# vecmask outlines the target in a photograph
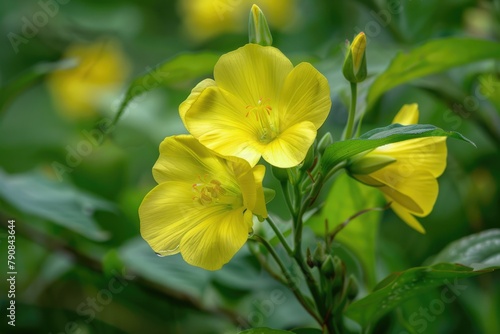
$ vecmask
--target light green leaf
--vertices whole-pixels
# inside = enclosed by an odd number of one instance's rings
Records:
[[[376,207],[381,204],[381,200],[380,192],[375,188],[367,186],[351,178],[345,173],[337,178],[330,191],[324,206],[321,212],[310,218],[307,223],[317,235],[325,235],[325,220],[328,220],[329,232],[355,214],[363,210]],[[378,226],[381,216],[381,212],[373,211],[364,214],[356,218],[352,221],[341,231],[336,235],[335,240],[344,245],[358,258],[362,265],[366,274],[366,281],[371,288],[375,283],[375,245]]]
[[[98,210],[111,211],[115,210],[115,206],[111,203],[93,196],[85,193],[64,183],[50,180],[39,174],[33,173],[11,175],[4,173],[0,168],[0,199],[2,199],[17,210],[29,217],[33,216],[62,226],[94,240],[104,240],[108,238],[107,233],[102,230],[97,224],[93,217],[94,212]]]
[[[204,76],[210,75],[213,71],[214,66],[220,55],[215,53],[207,52],[201,53],[191,53],[181,54],[176,56],[153,68],[151,68],[145,73],[135,78],[130,85],[124,98],[117,112],[114,123],[117,121],[128,105],[133,99],[149,91],[157,88],[161,86],[171,86],[175,85]]]
[[[495,42],[484,40],[460,38],[450,38],[431,41],[407,53],[399,53],[389,66],[387,70],[378,77],[370,88],[367,98],[367,110],[371,109],[381,95],[387,91],[401,84],[420,77],[441,72],[454,67],[486,59],[500,59],[500,44]]]
[[[500,267],[500,229],[491,229],[479,233],[467,236],[451,243],[445,248],[433,259],[432,264],[435,264],[444,262],[455,263],[471,267],[476,270],[491,267]]]
[[[459,279],[475,276],[493,271],[494,268],[484,270],[474,271],[472,268],[455,264],[443,263],[432,266],[412,268],[402,272],[393,273],[377,285],[374,292],[350,305],[345,312],[346,316],[358,322],[361,326],[365,327],[381,318],[384,315],[402,303],[409,299],[424,293],[428,290],[444,285],[455,295],[459,295],[468,287],[463,283],[459,283]]]
[[[392,143],[416,138],[436,136],[444,136],[463,140],[470,143],[475,146],[473,142],[463,136],[459,133],[454,131],[446,131],[432,125],[420,124],[404,126],[399,124],[392,124],[382,128],[374,129],[366,133],[359,138],[336,142],[327,147],[321,160],[321,165],[322,169],[325,174],[339,163],[355,155],[368,150],[374,149],[380,146]]]
[[[293,332],[282,330],[273,329],[261,327],[262,328],[258,328],[250,329],[237,333],[240,334],[288,334],[294,334]]]

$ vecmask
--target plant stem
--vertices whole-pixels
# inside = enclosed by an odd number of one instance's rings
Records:
[[[346,126],[344,139],[351,139],[353,131],[355,115],[356,114],[357,92],[357,83],[350,83],[351,91],[351,102],[349,110],[348,120]]]
[[[266,219],[269,224],[284,247],[290,257],[291,256],[293,255],[293,251],[289,245],[281,231],[277,226],[273,220],[269,215]]]
[[[290,288],[300,303],[313,318],[320,323],[322,322],[321,316],[316,313],[313,305],[310,304],[310,303],[300,291],[300,290],[296,284],[294,279],[289,271],[281,260],[276,252],[270,243],[265,239],[258,235],[254,235],[251,240],[257,241],[264,245],[278,265],[285,276],[288,287]]]
[[[288,208],[292,215],[295,215],[295,210],[294,205],[292,199],[288,190],[288,183],[286,182],[281,182],[281,186],[284,197]]]

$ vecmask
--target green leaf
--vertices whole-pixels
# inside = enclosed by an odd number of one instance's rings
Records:
[[[463,136],[459,133],[454,131],[446,131],[432,125],[420,124],[404,126],[399,124],[392,124],[382,128],[374,129],[366,133],[359,138],[336,142],[331,145],[326,149],[321,161],[321,165],[322,169],[325,174],[339,163],[346,160],[351,157],[362,152],[384,145],[397,142],[416,138],[436,136],[444,136],[459,139],[470,143],[475,146],[473,142]]]
[[[296,329],[293,329],[293,333],[298,334],[320,334],[324,333],[319,329],[309,328],[300,328]]]
[[[345,312],[346,316],[358,322],[361,326],[365,327],[369,324],[378,320],[384,315],[402,303],[411,298],[415,297],[424,293],[428,290],[444,285],[454,294],[458,296],[468,287],[462,283],[458,282],[458,279],[471,277],[490,272],[494,270],[494,268],[484,270],[474,271],[472,268],[455,264],[442,263],[433,266],[412,268],[402,272],[393,273],[377,285],[374,292],[350,305]]]
[[[124,245],[120,250],[120,254],[121,258],[127,267],[139,275],[159,284],[167,287],[176,291],[184,297],[193,298],[196,300],[202,300],[203,292],[209,285],[211,277],[211,272],[190,265],[185,262],[180,255],[164,257],[158,257],[145,241],[141,238],[137,238]]]
[[[42,78],[46,75],[57,70],[68,69],[74,67],[79,63],[73,59],[66,59],[58,62],[48,63],[41,63],[37,64],[20,74],[5,86],[0,88],[0,113],[5,109],[13,98],[21,93],[26,89]]]
[[[367,110],[371,109],[381,95],[390,89],[408,81],[428,75],[438,73],[454,67],[486,59],[500,59],[500,44],[495,42],[475,39],[455,38],[448,38],[431,41],[405,54],[400,52],[394,59],[386,71],[379,76],[372,85],[367,96]]]
[[[310,218],[307,223],[317,235],[325,235],[325,220],[328,220],[329,232],[355,214],[363,210],[376,207],[380,204],[380,192],[375,188],[367,186],[351,178],[345,172],[337,178],[331,189],[321,212]],[[366,280],[371,288],[375,283],[375,245],[378,226],[381,216],[380,212],[374,211],[363,214],[352,221],[341,231],[336,235],[335,240],[344,245],[358,258],[362,265],[366,274]]]
[[[293,332],[282,330],[273,329],[261,327],[262,328],[255,328],[246,330],[238,333],[239,334],[288,334],[293,334]]]
[[[446,247],[433,259],[432,264],[435,264],[445,262],[455,263],[471,267],[476,270],[491,267],[500,267],[500,229],[492,229],[464,237],[451,243]]]
[[[128,105],[133,99],[149,91],[157,88],[161,86],[170,86],[175,85],[204,76],[211,74],[216,63],[221,55],[211,52],[204,52],[200,53],[187,53],[178,55],[153,68],[151,68],[145,73],[135,78],[130,85],[122,102],[117,112],[114,123],[117,121]]]
[[[49,221],[74,231],[91,239],[100,241],[108,239],[108,235],[97,224],[93,217],[94,212],[98,210],[110,211],[111,212],[115,210],[115,206],[111,203],[88,194],[84,193],[77,189],[72,187],[67,184],[50,180],[39,174],[33,173],[11,175],[4,173],[0,168],[0,198],[22,213]]]

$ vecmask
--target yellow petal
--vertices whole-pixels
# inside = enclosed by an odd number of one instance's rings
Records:
[[[205,88],[213,86],[217,86],[214,80],[210,79],[205,79],[196,85],[192,90],[190,94],[186,100],[180,104],[179,109],[180,116],[184,123],[184,121],[185,115],[191,106],[198,98],[201,93]]]
[[[367,154],[384,155],[397,159],[398,168],[401,170],[427,170],[435,177],[441,176],[446,166],[447,152],[446,137],[428,137],[426,138],[418,138],[399,142],[382,146]]]
[[[153,168],[153,175],[157,183],[169,181],[178,181],[185,182],[191,185],[197,181],[197,177],[207,175],[227,175],[227,165],[225,160],[217,156],[202,145],[191,135],[180,135],[176,136],[168,137],[160,144],[160,155]],[[236,179],[231,180],[226,178],[226,182],[232,185],[236,185]]]
[[[209,210],[200,212],[192,198],[191,185],[183,182],[167,181],[157,186],[146,195],[139,208],[140,226],[141,234],[155,252],[161,255],[170,255],[180,252],[179,248],[180,242],[185,233],[196,226],[203,218],[200,214],[210,214]]]
[[[280,113],[280,124],[282,129],[304,121],[308,121],[313,123],[317,129],[324,123],[330,111],[331,103],[329,86],[326,78],[309,63],[301,63],[290,72],[287,77],[279,100],[278,109]]]
[[[408,125],[417,124],[418,122],[419,117],[418,104],[413,103],[415,104],[408,104],[403,106],[393,120],[392,124],[398,123],[402,125]]]
[[[232,258],[247,240],[249,231],[252,225],[252,213],[248,210],[244,213],[240,210],[234,210],[231,212],[211,216],[186,233],[182,239],[180,246],[180,251],[185,261],[192,265],[200,267],[209,270],[215,270],[219,269]]]
[[[254,105],[260,99],[268,99],[273,106],[275,106],[280,91],[289,72],[293,70],[293,65],[283,53],[274,47],[268,46],[262,46],[255,44],[249,44],[222,56],[214,67],[214,77],[219,87],[234,94],[243,101],[244,105]]]
[[[249,120],[249,117],[245,117],[246,111],[246,106],[238,99],[228,92],[215,87],[207,87],[200,95],[185,115],[185,123],[188,130],[195,137],[205,146],[221,155],[228,156],[235,156],[247,160],[252,167],[257,163],[261,155],[259,148],[263,145],[257,142],[260,130],[257,126],[256,122]]]
[[[393,202],[391,205],[392,210],[408,225],[417,231],[423,234],[425,234],[425,230],[423,227],[413,215],[406,209],[402,206],[397,203],[398,202]]]
[[[282,168],[288,168],[296,166],[303,161],[309,148],[312,144],[316,136],[316,128],[313,123],[306,121],[294,125],[287,129],[265,147],[262,155],[264,159],[272,165]]]
[[[407,209],[420,215],[426,215],[431,212],[437,198],[438,192],[438,183],[434,176],[429,172],[424,170],[409,170],[399,169],[396,162],[379,171],[372,173],[370,176],[377,181],[386,185],[379,188],[385,195],[393,199],[393,201],[398,203]]]

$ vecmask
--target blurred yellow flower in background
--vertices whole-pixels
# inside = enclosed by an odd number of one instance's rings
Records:
[[[180,115],[188,131],[205,146],[224,156],[234,156],[247,160],[253,167],[262,157],[272,165],[282,168],[294,167],[303,161],[317,134],[317,130],[327,118],[331,106],[330,91],[327,79],[310,64],[303,62],[294,67],[288,58],[275,47],[248,44],[222,56],[214,67],[214,79],[205,79],[194,88],[188,98],[179,107]]]
[[[160,156],[153,169],[153,175],[158,184],[144,199],[139,209],[142,236],[158,255],[165,256],[180,253],[187,263],[209,270],[218,270],[232,258],[247,240],[253,224],[253,213],[265,219],[267,214],[262,183],[266,169],[261,164],[252,168],[246,161],[236,158],[229,160],[219,157],[199,143],[196,139],[189,135],[179,135],[166,138],[160,146]]]
[[[391,202],[391,207],[396,214],[410,226],[421,233],[426,233],[424,229],[414,216],[425,217],[431,212],[438,196],[439,188],[436,178],[442,174],[446,166],[447,152],[446,137],[428,137],[408,140],[381,146],[365,154],[355,158],[351,161],[348,169],[351,175],[358,180],[370,186],[378,187],[383,193],[387,201]],[[417,104],[404,105],[392,122],[404,125],[418,124],[419,113]]]
[[[298,13],[296,9],[296,0],[179,0],[179,14],[183,21],[183,26],[186,33],[193,41],[200,42],[224,33],[232,33],[245,32],[248,26],[248,14],[253,4],[258,5],[266,15],[268,21],[272,28],[284,29],[293,24]]]
[[[76,44],[69,47],[64,54],[63,59],[75,61],[75,66],[53,72],[48,78],[48,86],[55,103],[61,113],[71,119],[93,118],[102,109],[110,108],[112,99],[117,97],[120,89],[125,82],[130,71],[130,64],[117,41],[107,39],[103,39],[90,44]]]

